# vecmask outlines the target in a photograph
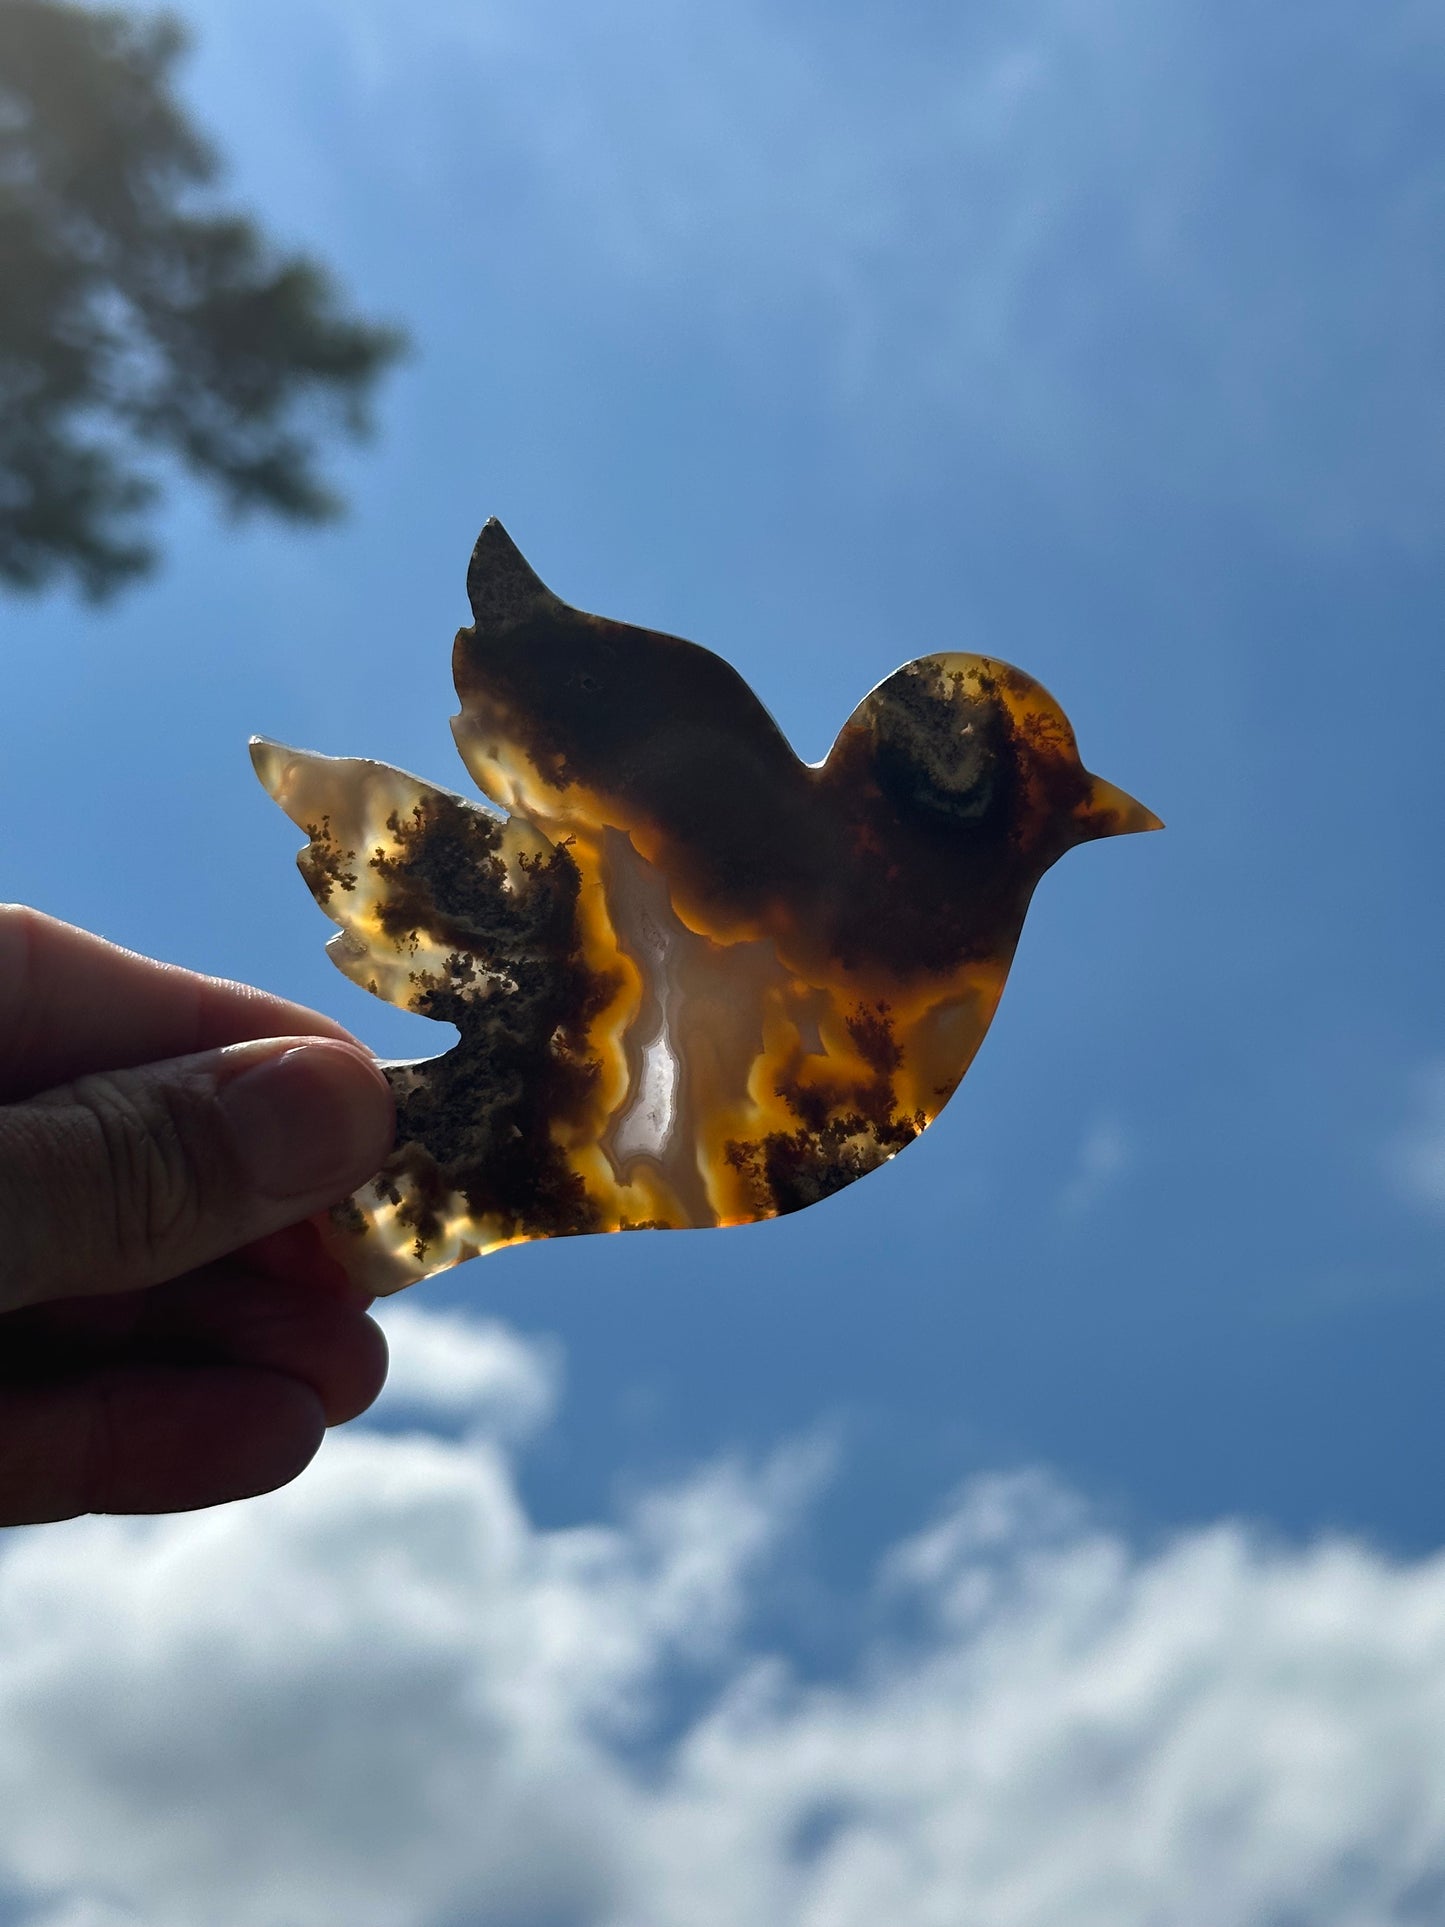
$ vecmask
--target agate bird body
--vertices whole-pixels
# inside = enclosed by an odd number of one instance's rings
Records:
[[[455,639],[456,745],[491,809],[378,763],[318,756],[257,739],[252,755],[264,785],[310,839],[297,861],[315,897],[341,931],[327,947],[343,973],[379,997],[457,1027],[458,1044],[437,1058],[389,1070],[399,1103],[396,1148],[379,1176],[333,1216],[329,1237],[350,1273],[374,1292],[390,1291],[477,1254],[527,1239],[602,1231],[735,1225],[793,1211],[822,1199],[889,1160],[936,1117],[970,1064],[997,1005],[1036,881],[1068,847],[1101,836],[1160,827],[1150,811],[1083,768],[1064,712],[1034,680],[992,657],[940,653],[906,665],[862,700],[821,765],[802,764],[741,676],[697,644],[574,611],[545,588],[495,520],[480,536],[467,578],[475,623]]]

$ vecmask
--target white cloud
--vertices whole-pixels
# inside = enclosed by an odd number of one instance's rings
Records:
[[[497,1320],[480,1321],[457,1314],[421,1312],[402,1299],[382,1300],[373,1313],[386,1335],[390,1357],[384,1408],[389,1418],[400,1408],[435,1417],[465,1417],[478,1426],[510,1436],[528,1433],[552,1416],[559,1388],[560,1366],[554,1346],[527,1342]]]
[[[1408,1901],[1444,1871],[1445,1567],[1438,1560],[1409,1571],[1342,1544],[1297,1554],[1264,1548],[1235,1526],[1195,1534],[1142,1559],[1036,1479],[984,1483],[940,1527],[893,1561],[894,1578],[913,1572],[930,1622],[922,1642],[882,1660],[846,1686],[795,1694],[779,1679],[757,1678],[695,1729],[679,1752],[663,1818],[650,1830],[650,1901],[627,1919],[727,1927],[753,1918],[852,1927],[883,1920],[933,1927],[984,1920],[992,1927],[1110,1927],[1146,1919],[1180,1927],[1259,1927],[1268,1921],[1356,1927],[1411,1918]]]
[[[1428,1066],[1416,1079],[1412,1115],[1406,1127],[1387,1148],[1386,1172],[1399,1192],[1411,1202],[1436,1212],[1445,1212],[1445,1061]]]
[[[615,1523],[544,1532],[526,1518],[502,1447],[478,1428],[459,1443],[351,1429],[333,1437],[312,1472],[272,1499],[191,1517],[143,1522],[91,1520],[14,1536],[0,1561],[0,1889],[33,1897],[24,1927],[410,1927],[877,1927],[1120,1927],[1371,1927],[1437,1920],[1445,1901],[1445,1559],[1403,1563],[1343,1541],[1292,1550],[1229,1523],[1140,1551],[1040,1473],[979,1481],[880,1568],[877,1636],[834,1681],[808,1686],[747,1636],[747,1610],[819,1467],[807,1451],[754,1472],[723,1464],[645,1498]],[[678,1666],[693,1667],[689,1695],[669,1690]]]

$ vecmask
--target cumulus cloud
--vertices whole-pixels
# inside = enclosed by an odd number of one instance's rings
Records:
[[[917,1585],[926,1628],[918,1643],[878,1659],[855,1680],[799,1695],[777,1671],[743,1681],[679,1748],[664,1822],[650,1830],[652,1885],[641,1922],[685,1918],[704,1927],[766,1918],[849,1927],[885,1920],[934,1927],[986,1920],[993,1927],[1109,1927],[1144,1919],[1182,1927],[1258,1927],[1265,1922],[1351,1923],[1437,1918],[1445,1851],[1439,1716],[1445,1708],[1445,1565],[1398,1569],[1355,1547],[1328,1544],[1300,1554],[1266,1548],[1232,1525],[1196,1534],[1141,1558],[1042,1479],[1028,1477],[977,1485],[945,1521],[890,1562],[894,1581]]]
[[[1145,1919],[1179,1927],[1364,1927],[1438,1919],[1445,1896],[1445,1559],[1402,1564],[1345,1541],[1289,1549],[1229,1523],[1140,1549],[1042,1473],[978,1480],[879,1567],[876,1636],[835,1679],[809,1685],[750,1632],[749,1610],[820,1471],[816,1452],[703,1468],[609,1521],[541,1531],[522,1507],[484,1371],[476,1371],[477,1409],[459,1440],[354,1428],[333,1437],[310,1474],[271,1499],[182,1519],[84,1522],[13,1536],[0,1559],[0,1885],[30,1927],[535,1927],[956,1927],[1108,1927]],[[435,1320],[454,1342],[503,1353],[501,1332]]]
[[[386,1392],[387,1415],[403,1411],[424,1416],[462,1418],[508,1436],[525,1435],[552,1415],[559,1387],[560,1364],[555,1346],[524,1341],[502,1322],[435,1312],[421,1313],[403,1300],[381,1301],[374,1314],[386,1334],[390,1359]]]
[[[1408,1123],[1387,1148],[1386,1170],[1397,1190],[1410,1201],[1432,1211],[1445,1213],[1445,1061],[1428,1066],[1416,1079],[1412,1112]]]

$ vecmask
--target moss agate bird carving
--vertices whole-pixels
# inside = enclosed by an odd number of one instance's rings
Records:
[[[994,1015],[1036,882],[1066,850],[1091,839],[1161,827],[1150,810],[1083,767],[1067,717],[1037,681],[988,655],[942,652],[906,664],[859,702],[821,764],[802,763],[741,675],[692,642],[573,610],[543,585],[495,519],[478,538],[466,580],[474,621],[455,638],[456,748],[487,802],[477,803],[375,761],[309,754],[257,737],[251,755],[264,786],[309,839],[297,862],[317,903],[339,928],[327,950],[346,976],[380,998],[456,1027],[456,1046],[427,1061],[388,1067],[399,1118],[394,1150],[376,1178],[331,1215],[325,1235],[352,1278],[379,1294],[512,1242],[594,1232],[735,1225],[800,1210],[879,1168],[927,1128],[963,1077]]]

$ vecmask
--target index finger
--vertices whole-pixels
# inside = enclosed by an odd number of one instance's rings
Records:
[[[250,986],[209,977],[144,957],[23,905],[0,905],[0,1103],[23,1099],[87,1073],[123,1069],[245,1041],[276,1036],[320,1035],[355,1042],[342,1026],[316,1012]]]

